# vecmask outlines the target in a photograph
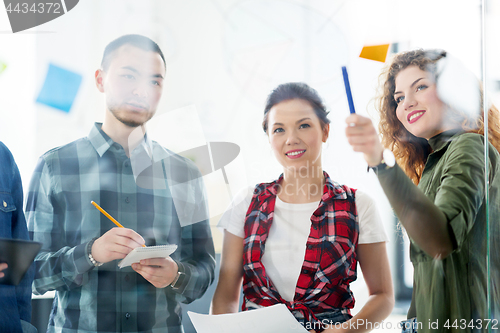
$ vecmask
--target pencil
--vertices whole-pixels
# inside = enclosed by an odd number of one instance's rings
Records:
[[[91,205],[92,204],[102,213],[110,220],[116,225],[121,228],[124,228],[124,226],[122,225],[108,213],[103,209],[96,203],[93,201],[91,201]],[[142,245],[142,247],[147,247],[144,245]]]

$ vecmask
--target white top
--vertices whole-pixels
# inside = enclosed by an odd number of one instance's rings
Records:
[[[311,223],[310,218],[319,205],[319,201],[310,203],[294,204],[284,202],[276,197],[274,216],[266,243],[262,261],[268,275],[276,287],[282,298],[288,301],[293,301],[296,286],[304,259],[307,240],[310,233]],[[355,196],[355,201],[358,215],[359,227],[359,233],[358,244],[386,242],[388,238],[382,224],[376,207],[372,199],[366,194],[361,191],[357,190]],[[254,187],[249,187],[239,192],[220,219],[218,226],[239,237],[244,238],[244,225],[247,211],[252,199]]]

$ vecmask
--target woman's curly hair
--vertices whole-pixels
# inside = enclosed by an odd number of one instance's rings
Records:
[[[422,70],[431,73],[435,78],[436,72],[436,64],[438,60],[446,56],[446,52],[441,50],[425,50],[419,49],[396,54],[378,78],[381,82],[378,95],[375,101],[380,116],[379,131],[382,136],[382,144],[393,152],[398,163],[408,176],[415,184],[419,183],[427,158],[432,150],[426,139],[417,137],[410,133],[397,118],[396,112],[397,104],[394,98],[396,76],[403,70],[410,66],[416,66]],[[463,130],[474,133],[484,134],[484,115],[482,109],[482,97],[481,100],[481,110],[477,117],[472,117],[464,113],[452,110],[461,121]],[[494,147],[500,151],[500,119],[498,110],[492,105],[488,112],[488,132],[489,140]]]

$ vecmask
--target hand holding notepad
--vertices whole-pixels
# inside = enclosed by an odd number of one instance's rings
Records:
[[[142,247],[138,247],[133,250],[123,259],[117,264],[121,268],[126,267],[139,262],[144,259],[159,258],[167,258],[177,249],[177,245],[163,245],[146,247],[144,244]],[[121,228],[125,227],[122,225],[108,213],[97,204],[93,201],[91,201],[92,206],[93,205],[110,220],[116,225]]]
[[[139,247],[130,252],[125,258],[118,263],[119,268],[127,267],[134,263],[137,263],[144,259],[159,258],[167,258],[177,249],[177,245],[160,245],[142,248],[144,247]]]

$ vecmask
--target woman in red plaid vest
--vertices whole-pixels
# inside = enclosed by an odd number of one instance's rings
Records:
[[[365,194],[334,182],[322,168],[321,160],[322,146],[329,136],[329,124],[328,113],[316,91],[303,83],[288,83],[279,86],[269,95],[264,114],[263,128],[267,135],[275,156],[283,168],[283,174],[273,182],[259,184],[251,189],[240,192],[222,217],[219,226],[225,229],[220,275],[212,306],[212,313],[217,314],[238,312],[240,290],[243,285],[243,298],[242,310],[250,310],[284,303],[298,321],[310,332],[327,332],[368,331],[389,315],[394,305],[392,282],[385,244],[387,239],[373,201]],[[354,297],[348,284],[355,280],[358,260],[370,295],[364,307],[352,318],[350,311],[354,305]]]

